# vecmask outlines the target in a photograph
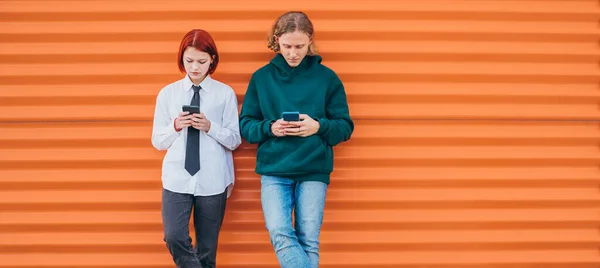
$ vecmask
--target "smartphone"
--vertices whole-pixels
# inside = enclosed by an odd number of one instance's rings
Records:
[[[190,113],[188,114],[198,114],[200,113],[200,109],[199,106],[191,105],[183,105],[182,107],[182,111],[186,111]]]
[[[289,121],[287,122],[296,121],[300,121],[300,116],[299,112],[295,111],[296,112],[283,112],[281,116],[284,121]]]

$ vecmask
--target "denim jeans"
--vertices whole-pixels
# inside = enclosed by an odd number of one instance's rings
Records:
[[[285,177],[261,176],[261,202],[267,229],[278,260],[282,268],[316,268],[319,264],[319,236],[322,223],[327,187],[326,183],[315,181],[308,181],[298,182]],[[296,219],[292,226],[292,210]]]
[[[224,193],[212,196],[194,196],[190,194],[182,194],[163,189],[162,196],[162,217],[164,229],[164,240],[170,253],[175,263],[178,268],[214,268],[216,265],[216,259],[218,238],[224,215],[226,205],[227,193]],[[196,238],[196,249],[193,248],[189,234],[189,223],[192,212],[193,207],[195,236]]]

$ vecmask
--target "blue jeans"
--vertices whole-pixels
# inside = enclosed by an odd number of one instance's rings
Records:
[[[319,264],[319,236],[322,223],[327,187],[326,183],[315,181],[298,182],[284,177],[261,176],[261,202],[267,229],[278,260],[282,268],[316,268]],[[294,213],[295,222],[292,226],[292,209]]]

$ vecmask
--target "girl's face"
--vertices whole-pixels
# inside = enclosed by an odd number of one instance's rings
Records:
[[[312,41],[309,36],[305,33],[300,31],[296,31],[292,33],[285,33],[281,35],[278,39],[279,46],[280,48],[280,52],[290,67],[294,67],[298,66],[305,56],[307,55],[309,47]]]
[[[203,81],[207,74],[209,69],[212,62],[212,58],[208,53],[200,51],[191,46],[186,48],[183,54],[183,62],[186,72],[194,84],[198,84]]]

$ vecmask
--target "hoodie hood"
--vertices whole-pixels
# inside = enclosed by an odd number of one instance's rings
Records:
[[[304,74],[314,71],[320,65],[322,61],[322,57],[318,55],[311,56],[307,55],[302,60],[299,65],[293,68],[289,66],[289,65],[283,56],[278,52],[270,62],[271,65],[275,66],[279,73],[284,76]]]

